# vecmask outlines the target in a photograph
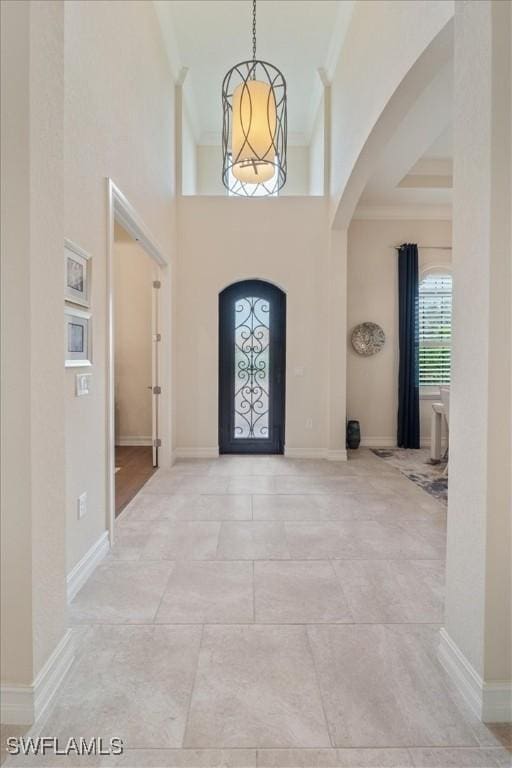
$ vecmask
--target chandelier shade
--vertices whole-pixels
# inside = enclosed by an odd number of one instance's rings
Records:
[[[256,59],[256,4],[253,0],[253,59],[239,63],[227,72],[222,85],[223,124],[222,139],[223,162],[222,177],[223,183],[232,195],[253,196],[276,195],[286,182],[287,168],[286,152],[287,144],[287,105],[286,82],[281,72],[270,63]]]
[[[257,80],[249,80],[248,82],[238,85],[233,95],[232,140],[233,175],[242,182],[258,183],[270,180],[274,174],[274,163],[276,155],[274,144],[274,138],[276,131],[276,104],[272,89],[267,83]]]

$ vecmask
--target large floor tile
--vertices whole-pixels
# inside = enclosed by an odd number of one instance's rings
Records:
[[[61,691],[55,708],[43,731],[64,741],[71,736],[84,738],[101,737],[107,742],[114,736],[121,738],[125,748],[150,747],[156,744],[162,747],[181,747],[199,651],[201,632],[200,627],[95,627],[85,642],[84,651],[73,667]]]
[[[330,744],[313,663],[304,627],[283,627],[239,626],[235,627],[205,627],[202,642],[196,679],[185,737],[185,746],[206,747],[325,747]]]
[[[312,475],[307,477],[301,476],[297,477],[291,476],[276,476],[274,479],[274,492],[283,494],[290,493],[295,494],[299,493],[304,494],[338,494],[363,492],[368,489],[368,482],[363,478],[352,476],[334,476]]]
[[[228,480],[227,492],[231,494],[246,494],[275,493],[274,484],[275,478],[268,476],[246,475],[248,476],[234,476]]]
[[[335,560],[333,565],[338,577],[353,618],[355,623],[418,622],[435,623],[443,620],[444,562],[439,560]]]
[[[349,558],[374,559],[440,559],[440,550],[420,536],[408,533],[405,529],[394,523],[385,523],[373,520],[367,521],[346,520],[341,522],[301,523],[284,523],[291,559],[345,559]]]
[[[333,569],[332,563],[325,561],[292,561],[288,562],[255,562],[255,609],[256,621],[260,623],[303,623],[351,621],[351,614]]]
[[[150,536],[150,529],[147,522],[127,525],[124,524],[128,521],[123,521],[123,525],[116,526],[114,545],[106,559],[134,561],[139,560]]]
[[[141,560],[207,560],[215,558],[220,527],[222,523],[216,522],[177,522],[165,520],[161,521],[153,521],[150,528],[150,534],[141,555]]]
[[[462,748],[454,748],[450,749],[442,748],[432,749],[421,748],[419,749],[411,749],[410,752],[414,768],[495,768],[500,763],[496,761],[499,756],[492,749]]]
[[[154,520],[165,519],[179,521],[212,521],[235,520],[250,520],[252,515],[251,495],[211,494],[166,494],[140,493],[123,512],[122,519],[137,520]]]
[[[255,520],[282,521],[307,521],[311,522],[332,521],[347,519],[358,519],[361,512],[361,507],[355,496],[345,495],[332,496],[325,494],[262,494],[253,496],[253,516]]]
[[[150,493],[175,494],[222,494],[227,492],[228,478],[206,475],[176,474],[171,471],[159,470],[148,482],[144,487],[145,492]]]
[[[430,746],[478,746],[475,737],[455,699],[451,695],[444,673],[436,659],[438,628],[424,625],[359,625],[320,625],[308,628],[331,735],[336,746],[345,747]]]
[[[496,768],[500,763],[501,754],[498,754],[497,750],[491,749],[476,749],[465,747],[460,747],[456,749],[411,749],[409,750],[414,768]]]
[[[258,768],[412,768],[412,761],[407,749],[332,749],[308,749],[300,750],[296,749],[266,750],[262,749],[257,752]]]
[[[233,623],[252,622],[254,618],[253,597],[253,564],[249,562],[181,562],[177,562],[160,605],[155,621],[165,623]]]
[[[169,749],[154,748],[146,750],[129,750],[101,768],[109,768],[113,766],[117,768],[256,768],[256,750],[243,749]]]
[[[145,623],[153,620],[174,564],[169,562],[153,563],[110,561],[100,565],[74,599],[69,608],[69,615],[72,623]]]
[[[256,560],[289,559],[289,553],[283,524],[278,522],[250,521],[243,522],[223,522],[220,530],[217,553],[217,559],[236,560]]]

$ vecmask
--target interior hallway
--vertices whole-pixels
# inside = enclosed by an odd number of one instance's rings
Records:
[[[81,758],[80,765],[165,766],[315,766],[500,766],[510,765],[511,728],[486,726],[470,713],[437,661],[438,628],[442,620],[446,512],[441,504],[369,451],[360,450],[346,463],[286,459],[282,457],[236,457],[180,462],[170,470],[158,470],[118,519],[116,546],[71,603],[69,620],[75,625],[79,648],[74,666],[60,691],[55,709],[38,731],[64,739],[73,736],[122,737],[126,752],[119,758]],[[24,760],[17,758],[8,764],[22,766]]]

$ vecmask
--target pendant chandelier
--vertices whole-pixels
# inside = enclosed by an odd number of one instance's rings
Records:
[[[253,58],[233,66],[225,76],[222,87],[223,119],[223,132],[222,136],[223,162],[222,181],[231,194],[242,196],[258,196],[275,195],[285,185],[287,172],[286,160],[287,130],[286,82],[281,72],[271,64],[256,59],[256,0],[253,0]]]

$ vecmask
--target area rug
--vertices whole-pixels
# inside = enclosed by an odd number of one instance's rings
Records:
[[[445,461],[435,465],[430,463],[430,453],[428,449],[400,449],[371,449],[374,454],[385,460],[443,504],[447,505],[448,491],[448,477],[442,475],[447,465]]]

